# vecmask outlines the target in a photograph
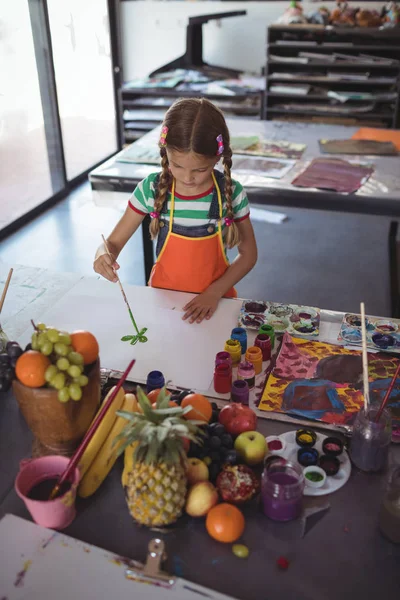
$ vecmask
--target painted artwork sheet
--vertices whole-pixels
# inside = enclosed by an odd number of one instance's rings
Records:
[[[306,340],[293,337],[285,333],[275,361],[270,368],[263,393],[259,405],[260,410],[277,412],[333,424],[351,424],[364,402],[362,391],[362,352],[343,347],[312,340]],[[380,403],[388,387],[396,369],[399,359],[383,353],[368,353],[370,400],[372,404]],[[389,406],[392,412],[394,433],[400,434],[400,377],[396,382],[389,401]]]
[[[256,136],[233,136],[231,139],[231,145],[233,153],[238,153],[249,154],[268,157],[291,159],[300,159],[307,145],[303,144],[285,141],[271,140],[267,140],[261,139]]]
[[[366,321],[367,347],[374,350],[389,351],[400,355],[400,320],[379,318],[367,316]],[[341,326],[338,339],[341,343],[361,345],[362,341],[361,328],[361,316],[358,314],[345,314]]]
[[[304,171],[297,176],[292,182],[292,185],[304,188],[312,188],[328,190],[349,194],[357,191],[368,179],[372,174],[374,170],[373,166],[368,166],[352,163],[336,158],[318,158],[311,161]]]
[[[258,331],[261,325],[268,324],[272,326],[276,334],[280,334],[287,332],[297,336],[306,337],[314,337],[319,335],[320,313],[319,308],[270,302],[258,301],[251,300],[243,302],[239,318],[239,325],[245,328]]]
[[[296,161],[294,160],[271,158],[234,154],[233,157],[233,166],[234,172],[238,174],[262,176],[277,179],[284,177],[293,167]]]

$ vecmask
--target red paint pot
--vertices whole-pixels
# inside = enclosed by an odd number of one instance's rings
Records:
[[[225,363],[220,363],[215,367],[214,374],[214,388],[217,393],[225,394],[231,392],[232,382],[232,370],[229,364]]]
[[[255,340],[255,346],[261,349],[262,355],[262,361],[266,361],[271,359],[271,340],[269,336],[265,334],[258,334]]]

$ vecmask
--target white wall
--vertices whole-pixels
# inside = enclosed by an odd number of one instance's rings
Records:
[[[189,16],[246,9],[248,15],[228,18],[220,21],[212,21],[203,26],[204,60],[210,64],[235,68],[259,74],[265,63],[266,49],[266,33],[268,25],[277,21],[290,2],[235,2],[201,1],[197,2],[139,0],[121,3],[121,19],[124,81],[139,77],[144,77],[157,68],[184,54],[186,42],[186,24]],[[321,5],[307,0],[302,2],[303,9],[306,14]],[[380,10],[385,2],[371,3],[363,3],[366,8]],[[327,2],[323,5],[331,9],[335,7],[336,2]],[[353,6],[361,6],[361,2],[355,2]]]

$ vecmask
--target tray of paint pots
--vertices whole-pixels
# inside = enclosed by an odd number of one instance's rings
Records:
[[[331,476],[327,476],[325,481],[322,487],[317,488],[307,485],[307,479],[305,478],[304,496],[321,496],[335,492],[348,482],[351,472],[351,463],[347,452],[344,448],[342,452],[337,458],[340,463],[340,468],[336,475]],[[290,431],[278,436],[270,436],[266,438],[267,443],[273,440],[281,440],[283,447],[279,450],[269,451],[269,455],[279,456],[288,460],[299,466],[304,470],[308,467],[302,466],[298,461],[297,454],[300,447],[296,441],[296,431]],[[320,457],[323,455],[322,445],[325,439],[331,437],[315,432],[317,438],[313,447],[318,451]]]
[[[373,350],[388,351],[400,354],[400,320],[365,316],[366,324],[367,346]],[[361,316],[357,314],[348,313],[344,315],[338,338],[341,343],[361,345],[362,341],[361,324]]]
[[[299,337],[316,337],[319,335],[320,315],[320,309],[312,307],[261,301],[248,300],[243,302],[239,318],[239,326],[252,330],[258,331],[261,325],[268,324],[272,326],[276,334],[282,334],[286,332]]]

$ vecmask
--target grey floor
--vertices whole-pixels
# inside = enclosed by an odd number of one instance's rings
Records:
[[[390,316],[387,238],[389,219],[383,217],[354,215],[297,209],[287,209],[288,220],[279,225],[253,221],[259,250],[259,259],[255,269],[237,286],[240,297],[304,304],[345,311],[357,311],[361,300],[365,301],[368,314]],[[117,210],[98,207],[93,203],[89,184],[84,184],[67,198],[0,243],[0,258],[5,262],[79,273],[86,275],[93,274],[92,267],[93,257],[102,233],[108,234],[119,217]],[[120,275],[123,282],[144,285],[144,278],[141,236],[139,231],[128,243],[120,258],[121,269]]]

